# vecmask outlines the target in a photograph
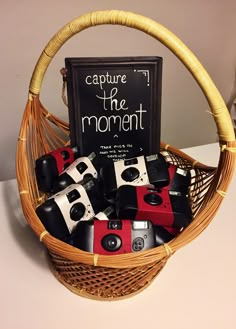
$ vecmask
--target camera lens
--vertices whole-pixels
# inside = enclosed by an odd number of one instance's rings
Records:
[[[119,236],[114,234],[110,234],[105,236],[104,236],[101,242],[103,247],[105,250],[113,252],[119,250],[122,244],[122,242]]]
[[[161,196],[155,193],[149,193],[144,196],[144,201],[150,205],[153,206],[157,206],[162,204],[162,200]]]
[[[121,175],[122,179],[128,182],[132,182],[133,181],[139,177],[139,171],[138,169],[134,167],[130,167],[130,168],[125,169],[122,173]]]
[[[75,221],[79,221],[84,215],[85,211],[85,205],[79,202],[77,203],[76,203],[71,207],[70,212],[70,218]]]

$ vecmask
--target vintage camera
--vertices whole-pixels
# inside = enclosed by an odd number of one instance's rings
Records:
[[[106,255],[111,255],[141,251],[158,246],[171,240],[175,237],[162,227],[154,227],[150,221],[139,221],[113,219],[106,221],[99,221],[93,220],[85,222],[79,222],[72,234],[67,240],[67,242],[82,250],[94,253]]]
[[[52,192],[53,183],[60,173],[67,167],[76,159],[77,159],[79,155],[79,151],[78,147],[63,147],[42,156],[36,160],[35,169],[36,178],[38,187],[40,191],[45,192]]]
[[[68,186],[75,183],[79,183],[86,177],[91,177],[98,178],[99,165],[99,161],[95,153],[93,152],[87,157],[81,157],[77,159],[71,164],[58,176],[53,185],[53,192],[55,193],[62,190]]]
[[[123,218],[139,220],[149,219],[154,225],[158,225],[168,227],[173,227],[179,229],[186,227],[192,221],[192,213],[188,197],[180,192],[168,190],[167,188],[158,188],[147,186],[138,186],[136,187],[127,185],[123,185],[117,190],[116,205],[116,209],[118,218]]]
[[[143,185],[152,184],[157,187],[161,187],[169,185],[170,179],[168,170],[169,164],[165,160],[162,154],[154,154],[156,155],[144,156],[140,156],[135,158],[129,159],[120,160],[115,162],[110,162],[103,166],[104,167],[100,171],[104,189],[105,197],[111,201],[114,201],[114,197],[118,188],[123,185],[141,186]]]
[[[97,181],[94,179],[89,179],[83,184],[72,184],[65,189],[47,199],[45,202],[36,208],[36,212],[47,231],[55,237],[61,239],[70,234],[79,220],[89,220],[106,207],[104,200],[101,196],[100,190]]]

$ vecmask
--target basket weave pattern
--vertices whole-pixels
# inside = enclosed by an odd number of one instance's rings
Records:
[[[53,271],[56,277],[71,290],[76,293],[84,296],[85,294],[91,298],[100,299],[115,299],[125,297],[128,295],[132,295],[143,289],[152,282],[152,281],[166,263],[164,259],[158,262],[147,265],[130,268],[119,269],[115,268],[109,268],[97,266],[97,267],[80,263],[75,263],[62,258],[57,255],[51,255],[52,259],[52,263],[54,267]]]
[[[87,14],[72,21],[58,32],[49,42],[43,51],[37,63],[30,82],[29,95],[23,117],[19,135],[16,160],[17,178],[23,211],[28,223],[48,250],[51,261],[53,272],[60,282],[72,291],[83,296],[101,300],[118,299],[130,296],[144,289],[157,275],[166,263],[169,257],[199,235],[207,226],[214,217],[225,195],[234,171],[236,146],[234,132],[230,117],[221,96],[205,70],[191,52],[176,36],[159,24],[145,17],[131,13],[116,11],[106,11]],[[209,103],[217,127],[219,138],[219,162],[217,168],[213,168],[200,163],[172,146],[162,143],[161,150],[168,161],[181,167],[191,169],[192,179],[190,189],[190,196],[194,219],[190,225],[168,244],[141,252],[111,256],[98,255],[82,251],[58,240],[47,232],[35,212],[35,208],[46,199],[47,195],[38,192],[34,171],[35,159],[47,152],[69,143],[69,131],[68,124],[47,111],[41,103],[39,95],[43,78],[48,66],[58,50],[70,37],[86,28],[99,24],[117,24],[135,28],[145,32],[163,43],[180,59],[196,80],[203,91]]]

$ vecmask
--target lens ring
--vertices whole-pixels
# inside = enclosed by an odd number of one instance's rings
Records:
[[[140,174],[139,170],[137,168],[133,167],[130,167],[126,169],[122,172],[121,177],[124,181],[131,182],[138,178],[139,178]]]
[[[120,248],[122,244],[121,238],[117,235],[115,234],[109,234],[105,236],[102,239],[101,243],[103,248],[107,251],[114,252],[120,249]]]
[[[83,203],[79,202],[74,204],[73,205],[70,210],[70,218],[74,221],[78,221],[84,216],[86,209]]]
[[[162,198],[159,194],[155,193],[151,193],[153,192],[149,193],[145,195],[144,196],[144,201],[148,204],[152,206],[157,206],[162,204],[163,203],[163,199]]]

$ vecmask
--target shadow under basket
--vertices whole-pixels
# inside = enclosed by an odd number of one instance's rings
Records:
[[[99,300],[115,300],[129,297],[141,291],[151,283],[169,259],[177,250],[193,240],[205,229],[214,217],[225,195],[235,167],[235,153],[236,147],[234,131],[230,116],[223,100],[217,89],[206,71],[193,54],[174,34],[158,23],[146,17],[128,12],[114,10],[88,13],[75,19],[62,28],[48,43],[39,58],[32,75],[29,91],[29,96],[24,113],[19,134],[16,159],[16,165],[17,179],[22,206],[24,214],[30,226],[47,248],[51,261],[52,270],[58,280],[70,290],[82,296]],[[63,44],[72,36],[87,28],[102,24],[113,24],[122,25],[143,31],[162,43],[179,58],[192,75],[202,90],[208,102],[212,112],[212,116],[215,121],[219,137],[219,162],[216,168],[209,167],[197,161],[186,154],[168,144],[161,143],[161,151],[168,161],[181,167],[190,169],[192,174],[190,193],[191,204],[194,218],[190,225],[171,241],[161,246],[144,251],[112,256],[92,254],[78,249],[55,238],[48,233],[35,213],[35,208],[48,197],[38,191],[34,171],[35,159],[47,152],[69,143],[69,125],[46,110],[40,102],[40,91],[44,75],[52,59]]]

